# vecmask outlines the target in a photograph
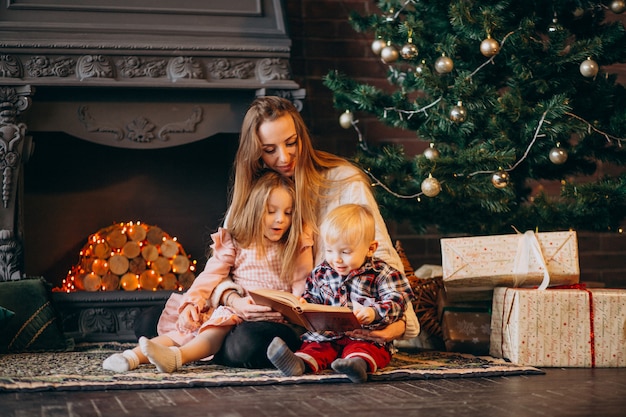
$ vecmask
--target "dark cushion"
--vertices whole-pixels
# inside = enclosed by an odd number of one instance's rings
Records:
[[[4,329],[5,324],[9,322],[9,321],[15,314],[14,312],[5,308],[1,306],[0,307],[0,330]]]
[[[14,281],[0,282],[0,306],[14,313],[13,317],[4,321],[3,329],[0,333],[0,353],[10,352],[59,351],[71,349],[73,345],[72,340],[67,338],[63,333],[58,313],[51,303],[50,286],[43,278],[33,278]]]

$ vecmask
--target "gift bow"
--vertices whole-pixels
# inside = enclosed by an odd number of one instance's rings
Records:
[[[523,236],[518,245],[514,263],[513,272],[516,277],[528,275],[531,258],[534,256],[538,261],[543,270],[543,278],[542,282],[537,289],[541,290],[545,290],[548,286],[550,282],[550,276],[548,270],[547,264],[543,255],[538,239],[533,231],[526,231]],[[520,283],[516,282],[514,286],[517,287]]]

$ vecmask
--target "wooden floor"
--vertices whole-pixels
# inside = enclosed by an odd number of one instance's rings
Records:
[[[75,392],[0,393],[0,416],[5,417],[112,417],[116,416],[183,417],[203,416],[210,417],[237,417],[296,416],[301,417],[340,416],[362,417],[421,416],[435,417],[442,416],[590,416],[599,417],[626,416],[626,368],[601,369],[551,368],[544,375],[411,381],[387,383],[373,382],[357,385],[349,383],[243,387]]]

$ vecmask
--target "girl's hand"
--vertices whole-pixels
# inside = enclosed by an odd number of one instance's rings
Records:
[[[240,317],[247,321],[267,321],[284,322],[283,316],[279,313],[274,311],[269,307],[255,304],[250,296],[245,297],[235,296],[230,297],[230,306],[237,314]]]
[[[200,318],[200,314],[196,306],[189,304],[184,307],[178,318],[176,326],[178,330],[184,333],[188,332],[192,332],[198,329],[201,325]]]
[[[363,329],[357,329],[346,333],[348,336],[372,341],[377,343],[384,344],[399,338],[404,334],[406,328],[406,324],[402,319],[395,322],[382,329],[373,330]]]

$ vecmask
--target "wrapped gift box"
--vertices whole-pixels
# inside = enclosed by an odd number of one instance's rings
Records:
[[[530,232],[514,234],[441,239],[443,282],[450,300],[469,300],[490,299],[496,286],[516,287],[540,286],[543,282],[553,285],[573,284],[578,283],[580,274],[579,267],[577,237],[575,231],[537,233]]]
[[[463,309],[450,308],[443,311],[442,321],[441,323],[444,343],[447,351],[454,352],[467,353],[480,356],[489,354],[490,346],[490,332],[491,316],[489,311],[474,311]]]
[[[597,288],[589,289],[553,289],[541,290],[525,288],[498,288],[494,289],[490,345],[490,355],[508,359],[513,363],[543,367],[626,367],[626,290]]]

